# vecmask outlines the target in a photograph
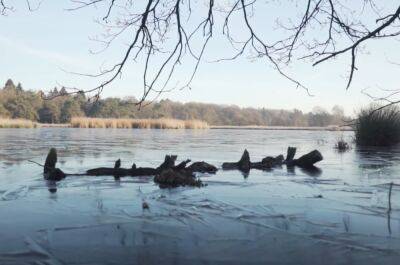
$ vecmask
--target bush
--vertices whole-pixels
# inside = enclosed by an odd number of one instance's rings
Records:
[[[344,152],[350,149],[350,145],[342,138],[338,140],[337,141],[335,145],[335,149],[339,152]]]
[[[389,106],[377,111],[374,111],[380,107],[376,105],[372,105],[365,109],[361,110],[358,115],[357,120],[355,126],[355,137],[357,145],[368,146],[391,146],[396,144],[400,142],[400,111],[399,107],[393,105]]]

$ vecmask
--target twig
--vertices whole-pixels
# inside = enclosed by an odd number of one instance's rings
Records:
[[[42,167],[43,167],[45,166],[37,162],[30,160],[27,161],[33,163]]]
[[[392,183],[391,181],[389,189],[388,202],[388,214],[392,213],[391,212],[391,197],[393,185],[393,181]]]

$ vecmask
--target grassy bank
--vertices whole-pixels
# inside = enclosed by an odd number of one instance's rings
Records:
[[[210,127],[206,122],[197,120],[188,120],[166,119],[114,119],[94,118],[80,117],[76,117],[71,119],[71,127],[76,128],[128,128],[151,129],[207,129]]]
[[[38,127],[38,123],[28,120],[20,119],[16,119],[0,118],[0,128],[34,128]]]

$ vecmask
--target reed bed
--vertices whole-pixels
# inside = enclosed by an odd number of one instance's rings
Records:
[[[115,119],[95,118],[79,117],[75,117],[71,119],[71,127],[76,128],[115,128],[128,129],[132,128],[145,129],[207,129],[210,127],[206,122],[198,120],[189,120],[167,119],[164,118],[160,119]]]
[[[359,112],[355,126],[355,140],[358,145],[367,146],[388,146],[395,145],[400,143],[400,108],[394,105],[378,110],[377,109],[381,106],[377,105],[372,105],[367,108],[362,110]]]
[[[0,118],[0,128],[34,128],[38,127],[38,124],[35,122],[29,120],[21,119],[14,119],[4,118]]]

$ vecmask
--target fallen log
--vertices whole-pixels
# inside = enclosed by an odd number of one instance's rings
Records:
[[[247,150],[245,150],[241,158],[238,162],[226,162],[221,165],[224,170],[233,170],[235,169],[240,170],[243,172],[249,172],[250,169],[269,170],[275,167],[279,167],[285,164],[289,167],[297,166],[303,168],[310,168],[314,167],[314,164],[322,160],[323,158],[321,154],[318,150],[314,150],[309,153],[304,155],[297,159],[294,159],[296,152],[296,147],[288,147],[287,151],[286,160],[283,155],[275,156],[277,157],[268,156],[264,158],[259,162],[251,162],[249,154]]]
[[[87,170],[85,174],[65,174],[61,169],[56,168],[57,158],[57,149],[51,148],[46,158],[44,165],[34,162],[39,165],[43,166],[44,178],[48,180],[58,181],[63,179],[67,176],[86,176],[114,176],[115,180],[125,176],[155,176],[154,181],[162,187],[193,186],[199,187],[203,186],[201,180],[197,179],[193,172],[204,172],[214,173],[218,170],[216,167],[205,162],[196,162],[187,168],[187,164],[192,162],[188,159],[175,166],[177,155],[166,155],[163,163],[159,167],[155,168],[145,167],[141,168],[137,168],[135,163],[132,164],[131,168],[121,168],[121,160],[119,159],[114,163],[114,167],[101,167]]]
[[[161,188],[171,188],[181,186],[190,186],[199,187],[203,186],[201,180],[197,179],[193,173],[193,172],[182,170],[166,169],[161,172],[154,177],[154,182],[158,184]]]
[[[318,162],[323,160],[322,154],[317,150],[314,150],[304,155],[299,158],[294,160],[294,164],[299,167],[305,168],[309,168],[314,167],[314,164]]]
[[[177,155],[166,155],[162,164],[156,168],[144,167],[138,167],[133,163],[131,168],[121,168],[121,160],[119,159],[115,162],[114,167],[101,167],[87,170],[85,174],[65,174],[61,169],[56,168],[57,158],[57,150],[51,147],[43,167],[44,179],[58,181],[69,175],[108,176],[113,176],[118,179],[125,176],[155,176],[154,181],[159,184],[172,187],[185,185],[196,186],[202,186],[201,181],[195,178],[194,172],[205,173],[215,173],[218,169],[214,166],[203,161],[199,162],[195,162],[188,166],[191,161],[188,159],[175,166]],[[286,161],[282,154],[276,157],[268,156],[263,158],[261,162],[251,163],[250,158],[249,151],[245,150],[238,162],[226,162],[222,164],[222,168],[226,170],[232,169],[236,169],[245,173],[249,172],[251,168],[266,170],[285,164],[289,167],[297,166],[303,168],[313,168],[314,164],[324,159],[317,149],[294,160],[296,152],[296,147],[288,147]]]
[[[214,166],[205,162],[194,162],[187,168],[187,164],[191,162],[189,159],[182,162],[175,166],[175,162],[178,156],[174,155],[166,155],[164,161],[160,166],[156,168],[144,167],[136,167],[136,164],[133,164],[131,169],[125,168],[117,168],[101,167],[87,170],[85,175],[92,176],[107,176],[124,177],[128,176],[132,177],[141,176],[151,176],[159,174],[164,171],[168,169],[172,169],[176,171],[185,170],[193,173],[197,172],[202,173],[215,173],[218,169]]]
[[[222,168],[225,170],[232,170],[237,169],[242,171],[243,172],[248,172],[252,169],[268,170],[274,167],[283,165],[282,164],[284,159],[283,155],[280,155],[276,157],[267,156],[260,162],[251,162],[250,159],[249,152],[245,149],[241,158],[238,162],[226,162],[222,164]]]
[[[152,168],[148,167],[137,168],[135,163],[133,163],[132,167],[128,169],[128,168],[120,168],[121,162],[119,158],[115,163],[114,168],[104,167],[90,169],[86,171],[86,175],[91,176],[107,176],[124,177],[129,176],[133,177],[138,176],[150,176],[155,175],[167,169],[174,168],[177,157],[176,155],[166,155],[163,162],[160,166],[156,168]],[[189,161],[185,161],[180,164],[176,167],[185,167],[188,162]]]
[[[115,176],[119,177],[132,176],[132,177],[137,176],[149,176],[157,174],[159,171],[156,169],[147,167],[141,168],[133,168],[129,169],[123,168],[113,168],[102,167],[98,168],[90,169],[86,171],[86,175],[91,176]]]
[[[245,149],[240,160],[237,162],[226,162],[222,164],[222,168],[225,170],[231,170],[236,169],[240,170],[244,172],[249,172],[251,167],[249,152]]]
[[[283,155],[280,155],[276,157],[267,156],[260,162],[251,163],[251,168],[263,170],[269,170],[273,168],[273,167],[277,167],[282,165],[284,159]]]
[[[193,172],[205,173],[209,173],[213,174],[217,172],[218,170],[215,166],[207,163],[203,161],[199,162],[195,162],[186,168],[186,170]]]
[[[322,174],[322,170],[319,168],[315,166],[312,166],[308,167],[302,167],[300,168],[302,172],[308,175],[313,177],[317,177],[321,175]]]
[[[288,147],[286,160],[284,161],[287,166],[297,166],[303,168],[310,168],[314,167],[314,164],[318,162],[323,160],[323,156],[322,155],[318,150],[314,150],[304,155],[297,159],[293,159],[296,153],[296,148],[294,147]]]
[[[262,163],[266,165],[271,165],[272,167],[277,165],[281,165],[283,163],[284,159],[283,155],[279,155],[275,157],[272,157],[268,156],[263,159],[262,158]]]

